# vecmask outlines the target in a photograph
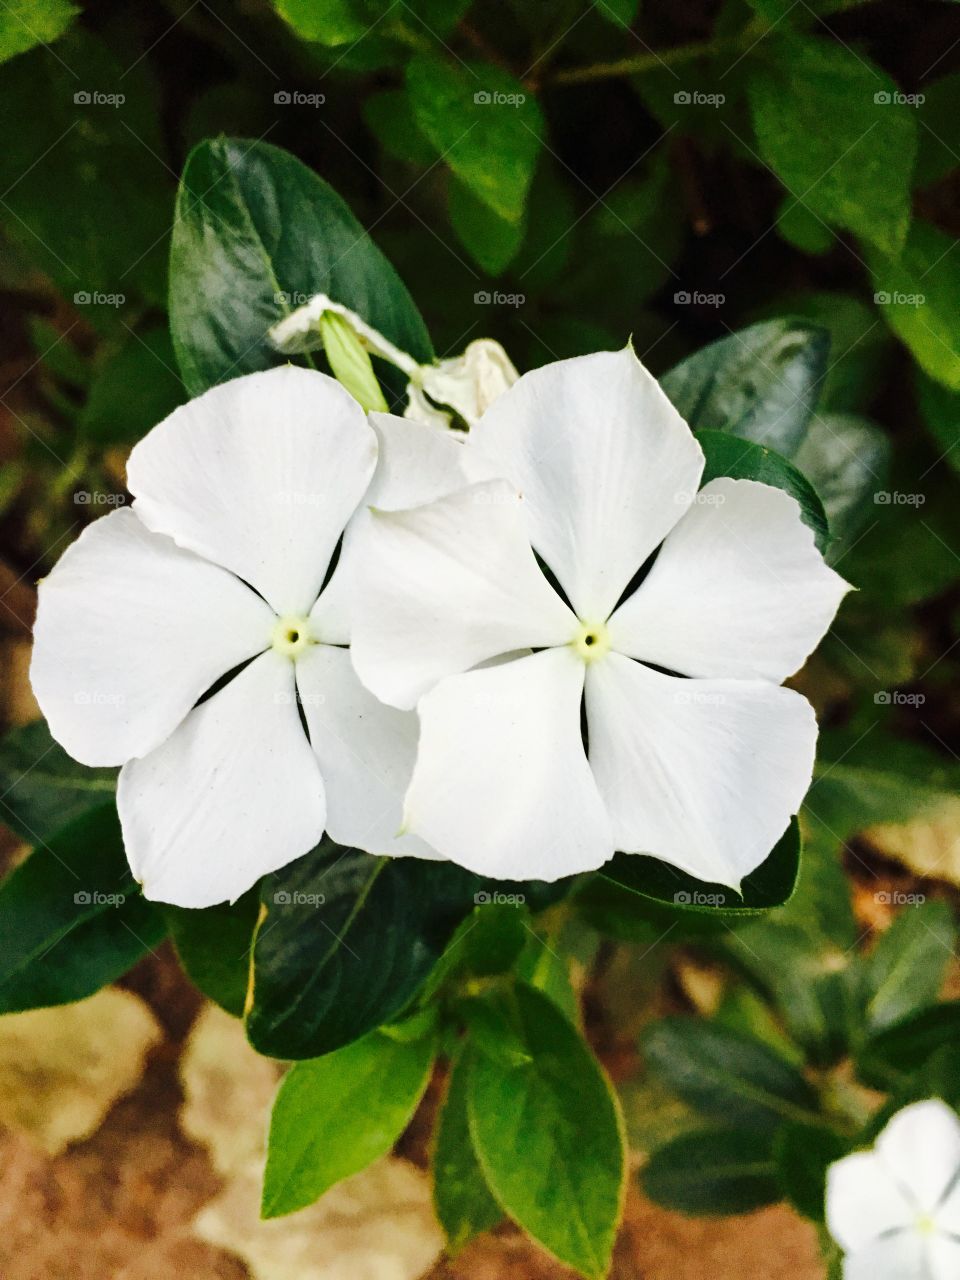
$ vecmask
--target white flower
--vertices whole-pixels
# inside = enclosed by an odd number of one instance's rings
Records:
[[[817,733],[814,712],[800,694],[776,686],[799,667],[827,628],[848,586],[825,564],[794,500],[779,489],[746,480],[716,479],[697,494],[705,459],[692,433],[630,350],[563,361],[528,374],[492,404],[471,435],[473,457],[507,480],[484,482],[414,510],[374,515],[355,616],[352,653],[359,678],[381,699],[399,708],[418,708],[422,728],[416,766],[405,803],[405,830],[419,835],[443,855],[483,875],[548,880],[599,867],[617,850],[654,855],[704,879],[735,886],[765,858],[797,810],[810,781]],[[659,546],[654,566],[631,595],[632,581]],[[555,589],[539,564],[546,564],[564,594]],[[584,699],[588,752],[580,733]]]
[[[322,344],[318,323],[326,311],[343,317],[367,351],[384,359],[402,371],[408,379],[405,417],[439,427],[449,427],[452,415],[441,406],[447,406],[472,426],[498,396],[516,382],[518,374],[502,346],[492,339],[479,339],[470,343],[462,355],[422,366],[366,322],[358,314],[324,294],[317,294],[269,329],[269,337],[278,350],[286,354],[301,353],[319,348]]]
[[[906,1106],[887,1123],[871,1151],[853,1153],[828,1168],[826,1207],[828,1229],[844,1250],[843,1280],[956,1280],[960,1273],[960,1119],[940,1100],[933,1099]]]
[[[196,908],[236,897],[262,876],[312,849],[326,828],[337,842],[375,852],[437,856],[417,837],[395,838],[415,753],[417,717],[379,704],[356,680],[347,651],[356,556],[369,515],[361,504],[370,499],[387,508],[425,501],[465,483],[459,437],[384,415],[372,428],[356,403],[332,378],[287,366],[227,382],[177,410],[134,447],[127,478],[136,503],[93,522],[40,585],[31,679],[52,734],[75,758],[89,765],[121,765],[118,803],[130,865],[148,897]],[[341,533],[344,540],[338,566],[322,591]],[[204,698],[229,672],[231,680]]]

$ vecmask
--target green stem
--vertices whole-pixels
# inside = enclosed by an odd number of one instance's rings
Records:
[[[726,51],[748,48],[751,42],[755,40],[760,32],[751,24],[736,36],[689,43],[662,50],[635,55],[612,62],[592,64],[584,67],[569,68],[558,71],[549,79],[552,84],[572,84],[589,83],[599,80],[629,76],[664,67],[671,67]]]

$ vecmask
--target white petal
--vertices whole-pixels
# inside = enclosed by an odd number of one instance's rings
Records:
[[[385,359],[399,368],[411,377],[419,368],[416,361],[393,344],[382,334],[364,321],[356,312],[322,294],[317,294],[269,329],[269,337],[279,351],[290,354],[318,349],[323,345],[318,326],[324,312],[332,312],[345,319],[367,350]]]
[[[433,400],[456,410],[467,423],[474,424],[493,402],[518,380],[519,374],[500,343],[490,339],[479,339],[470,343],[461,356],[440,361],[433,365],[423,367],[420,375],[423,388]],[[415,412],[407,411],[408,416],[417,416],[417,407],[411,394],[411,403]]]
[[[322,836],[325,818],[324,787],[319,765],[300,724],[296,703],[293,662],[270,649],[255,659],[225,687],[190,713],[178,730],[148,757],[126,763],[119,776],[118,803],[128,861],[147,898],[196,909],[237,898],[263,875],[280,868],[312,849]]]
[[[915,1221],[916,1211],[874,1151],[855,1152],[832,1164],[827,1171],[826,1218],[830,1233],[845,1251],[859,1251],[886,1232],[907,1227]]]
[[[296,664],[297,684],[313,747],[319,761],[327,796],[327,831],[337,843],[379,854],[407,854],[435,859],[439,856],[416,836],[397,836],[402,822],[402,800],[411,778],[416,757],[419,728],[416,712],[401,711],[378,702],[360,683],[353,670],[347,650],[318,644],[311,646]]]
[[[476,873],[502,879],[540,879],[548,881],[601,866],[613,853],[607,818],[583,750],[579,725],[584,666],[567,648],[550,650],[446,679],[420,702],[421,739],[415,771],[405,804],[406,829],[421,835],[439,853]]]
[[[960,1168],[960,1120],[948,1106],[937,1098],[908,1105],[894,1115],[877,1139],[876,1151],[891,1175],[912,1194],[920,1211],[930,1213],[935,1209]]]
[[[948,1280],[931,1273],[928,1264],[928,1254],[921,1237],[915,1231],[907,1230],[876,1240],[844,1258],[843,1267],[843,1280]],[[958,1273],[952,1272],[949,1280],[954,1280]]]
[[[702,451],[686,424],[630,349],[615,353],[600,353],[558,362],[528,373],[495,401],[474,430],[475,444],[493,457],[524,496],[531,543],[554,572],[580,618],[588,624],[606,620],[634,574],[684,512],[698,485],[704,462]]]
[[[152,750],[174,730],[196,701],[222,675],[268,646],[275,617],[263,600],[231,574],[178,547],[171,539],[150,532],[129,508],[99,518],[84,531],[40,585],[30,682],[53,735],[73,757],[90,766],[118,764]]]
[[[489,463],[468,445],[466,435],[447,428],[381,413],[372,413],[368,416],[379,441],[377,465],[364,500],[345,530],[341,554],[336,569],[311,613],[317,637],[330,644],[347,644],[350,638],[350,608],[358,583],[357,555],[362,554],[362,538],[373,517],[368,507],[391,511],[422,505],[456,491],[475,480],[494,478]]]
[[[768,679],[778,683],[798,669],[825,633],[849,585],[825,563],[815,545],[812,531],[801,520],[798,502],[781,490],[752,481],[721,478],[706,484],[685,516],[669,533],[648,576],[609,620],[611,646],[623,653],[688,675]]]
[[[360,586],[355,602],[352,656],[360,679],[384,702],[409,709],[440,679],[517,648],[567,644],[576,632],[576,620],[539,569],[525,533],[519,498],[506,481],[479,483],[428,505],[401,512],[376,512],[365,540]]]
[[[924,1280],[956,1280],[960,1275],[960,1238],[946,1236],[938,1233],[928,1236],[925,1241],[925,1247],[927,1270]]]
[[[135,511],[149,527],[231,570],[257,589],[279,614],[306,614],[315,601],[336,543],[364,493],[376,462],[376,440],[358,404],[333,379],[313,371],[287,366],[245,376],[217,386],[178,409],[154,429],[133,450],[128,465],[128,484],[136,499]]]
[[[717,680],[685,680],[663,675],[614,652],[587,667],[586,702],[590,762],[611,815],[615,846],[620,851],[653,855],[702,879],[738,887],[743,876],[765,860],[800,805],[811,779],[817,733],[813,709],[798,693],[759,682]]]

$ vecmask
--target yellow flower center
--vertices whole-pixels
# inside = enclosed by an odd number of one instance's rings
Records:
[[[272,635],[272,646],[277,652],[295,660],[312,642],[309,620],[302,616],[286,616],[279,619],[275,624]]]
[[[575,652],[584,662],[589,663],[597,660],[609,652],[610,644],[606,623],[591,623],[581,622],[571,643]]]

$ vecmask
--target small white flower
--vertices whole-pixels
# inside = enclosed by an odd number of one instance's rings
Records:
[[[941,1100],[933,1099],[906,1106],[888,1122],[871,1151],[852,1153],[828,1169],[826,1201],[827,1221],[830,1232],[844,1250],[843,1280],[956,1280],[960,1275],[960,1119]]]
[[[717,478],[695,500],[705,461],[698,443],[651,376],[629,350],[562,361],[527,374],[493,403],[471,434],[471,458],[505,480],[481,483],[419,509],[374,515],[354,622],[352,655],[361,681],[396,708],[418,708],[422,728],[416,766],[405,804],[405,830],[419,835],[444,856],[487,876],[552,879],[601,866],[616,850],[654,855],[704,879],[735,886],[765,858],[796,812],[810,781],[817,733],[814,712],[800,694],[776,686],[801,665],[829,625],[847,586],[824,562],[794,500],[778,489],[750,481]],[[631,594],[633,579],[659,547],[654,565]],[[580,732],[584,703],[588,752]]]
[[[440,427],[450,426],[451,414],[442,407],[455,411],[468,425],[474,424],[498,396],[516,382],[518,374],[502,346],[492,339],[479,339],[470,343],[462,355],[422,366],[362,319],[360,315],[323,294],[317,294],[269,329],[269,337],[278,350],[286,354],[301,353],[317,349],[322,345],[318,323],[325,312],[332,312],[342,317],[350,326],[365,349],[394,365],[406,375],[408,401],[404,417]]]
[[[379,704],[358,682],[347,654],[356,562],[371,499],[384,509],[425,501],[465,484],[463,440],[418,424],[373,414],[373,429],[354,399],[324,374],[288,366],[228,381],[175,411],[133,449],[127,481],[136,502],[91,524],[40,585],[31,679],[52,734],[75,758],[88,765],[121,765],[118,803],[130,865],[148,897],[196,908],[236,897],[262,876],[312,849],[326,828],[337,842],[375,852],[437,856],[417,837],[395,838],[415,754],[417,717]],[[342,552],[328,585],[323,584],[342,533]],[[204,698],[229,673],[229,682]]]

